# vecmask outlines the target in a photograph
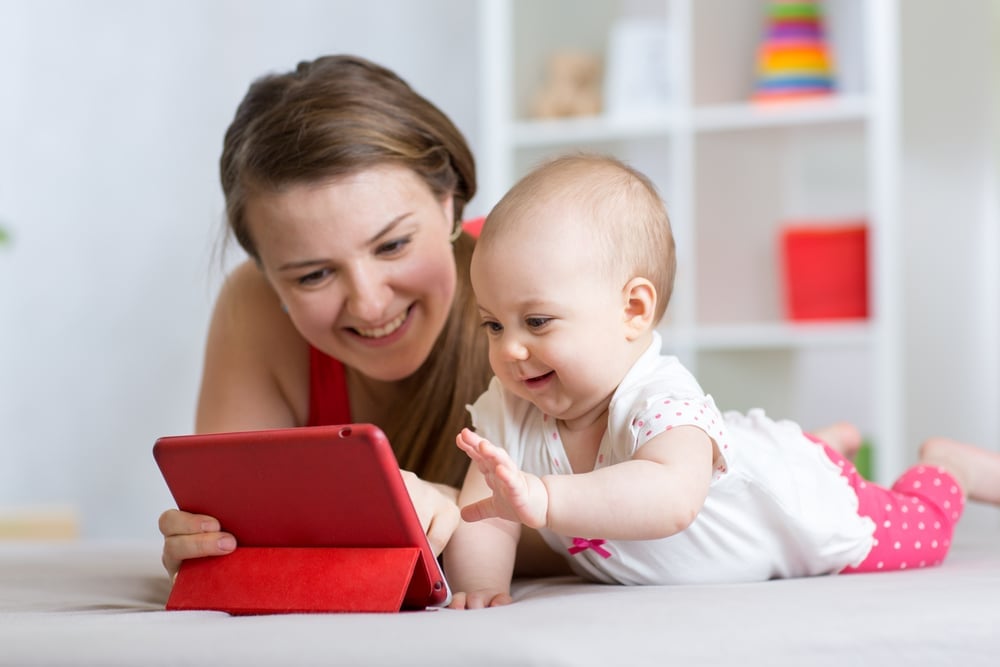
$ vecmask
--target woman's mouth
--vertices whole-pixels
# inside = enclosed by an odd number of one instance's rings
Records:
[[[390,335],[400,328],[406,321],[410,311],[409,308],[400,313],[396,318],[378,327],[372,328],[352,328],[353,331],[364,338],[375,339],[383,338]]]

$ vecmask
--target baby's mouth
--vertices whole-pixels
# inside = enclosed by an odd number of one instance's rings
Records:
[[[543,383],[555,375],[555,371],[550,371],[541,375],[530,378],[525,379],[524,383],[530,387]]]

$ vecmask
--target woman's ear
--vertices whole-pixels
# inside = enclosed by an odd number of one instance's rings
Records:
[[[623,289],[623,293],[625,300],[624,321],[628,340],[634,340],[644,334],[653,327],[657,300],[656,290],[653,284],[646,278],[637,277],[630,280]]]

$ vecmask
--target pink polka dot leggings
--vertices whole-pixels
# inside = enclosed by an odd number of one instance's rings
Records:
[[[811,438],[823,447],[828,457],[841,468],[841,473],[855,490],[859,500],[859,514],[871,518],[875,524],[873,549],[859,566],[845,568],[841,573],[873,572],[939,565],[944,559],[950,547],[954,529],[964,509],[964,497],[954,477],[944,469],[934,466],[917,465],[907,471],[888,489],[867,481],[859,474],[853,464],[820,440]]]

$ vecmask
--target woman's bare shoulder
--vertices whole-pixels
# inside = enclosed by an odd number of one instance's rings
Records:
[[[226,278],[220,291],[217,307],[222,306],[229,308],[240,308],[241,312],[245,315],[261,307],[280,307],[280,302],[272,289],[263,273],[252,260],[246,260],[232,269]]]
[[[306,417],[308,406],[308,345],[295,328],[263,274],[251,260],[232,269],[219,292],[208,335],[198,414],[199,430],[211,430],[300,425]]]

